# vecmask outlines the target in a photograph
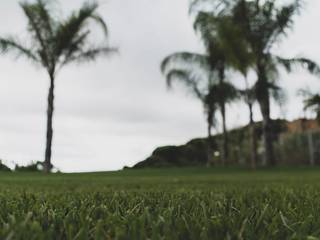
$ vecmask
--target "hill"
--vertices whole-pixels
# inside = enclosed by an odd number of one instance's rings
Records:
[[[299,119],[294,121],[278,120],[273,120],[273,135],[277,160],[278,164],[287,165],[295,164],[302,165],[309,163],[309,138],[308,133],[312,132],[314,136],[314,140],[313,144],[314,154],[313,158],[320,162],[320,154],[317,153],[320,137],[318,133],[320,130],[318,122],[310,119]],[[165,146],[157,148],[147,159],[136,164],[133,168],[168,167],[197,166],[205,166],[207,159],[207,138],[200,138],[192,140],[181,146]],[[227,164],[232,165],[248,165],[250,158],[250,140],[249,127],[245,126],[240,128],[234,129],[229,132],[230,152],[230,156]],[[221,140],[221,135],[214,135],[210,141],[212,150],[213,148],[215,164],[219,166],[220,158],[220,152],[219,148]],[[263,165],[262,160],[263,149],[262,138],[262,122],[256,123],[256,133],[258,140],[258,148],[259,160],[258,164]]]

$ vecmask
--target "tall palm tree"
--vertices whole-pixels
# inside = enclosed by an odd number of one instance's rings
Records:
[[[272,0],[261,1],[257,0],[250,1],[244,0],[218,0],[214,1],[206,0],[194,0],[191,4],[191,10],[199,12],[204,6],[205,11],[202,10],[198,14],[199,21],[203,27],[201,32],[206,34],[209,43],[218,42],[227,59],[230,59],[230,54],[234,49],[230,46],[230,42],[232,42],[231,46],[236,46],[236,49],[241,51],[234,55],[243,61],[248,57],[254,61],[251,67],[256,73],[258,79],[255,85],[255,95],[259,104],[263,118],[263,135],[265,152],[264,157],[264,162],[271,165],[276,163],[273,151],[273,137],[270,113],[270,99],[272,90],[275,85],[275,80],[274,76],[278,76],[278,67],[282,66],[289,72],[293,71],[293,67],[299,65],[306,68],[310,72],[314,74],[319,74],[319,68],[317,64],[310,60],[305,58],[297,58],[287,59],[273,54],[271,50],[274,45],[279,42],[282,38],[287,36],[288,30],[292,29],[294,16],[298,13],[302,5],[300,0],[294,0],[290,3],[280,5],[280,1]],[[234,31],[232,36],[226,37],[219,40],[221,33],[229,33],[233,31],[226,31],[226,26],[220,23],[226,23],[231,20],[229,26],[233,26]],[[233,36],[236,32],[236,37]],[[245,67],[249,66],[244,64]]]
[[[223,165],[228,161],[229,149],[228,133],[226,123],[227,116],[226,115],[226,100],[230,101],[230,92],[224,92],[228,88],[224,88],[226,81],[226,74],[230,67],[230,63],[228,60],[227,52],[225,50],[223,43],[217,34],[216,27],[213,23],[217,21],[217,16],[213,12],[209,12],[199,11],[195,19],[194,25],[194,29],[199,32],[204,43],[209,59],[209,65],[211,69],[217,73],[217,77],[219,81],[220,89],[219,93],[220,97],[218,100],[219,108],[221,114],[222,120],[223,135],[222,154]]]
[[[233,44],[233,46],[238,46],[237,49],[242,49],[242,53],[248,51],[244,56],[253,56],[253,63],[251,67],[257,74],[257,81],[255,85],[255,95],[259,104],[263,118],[263,136],[265,152],[264,157],[265,164],[275,165],[276,161],[273,152],[273,137],[270,113],[270,101],[271,93],[277,79],[273,76],[278,76],[278,67],[282,66],[289,72],[293,71],[293,67],[299,65],[306,68],[310,72],[314,74],[319,74],[319,68],[315,62],[305,58],[295,58],[287,59],[276,55],[272,53],[272,47],[284,37],[286,37],[288,32],[293,26],[293,18],[299,11],[301,7],[301,0],[295,0],[291,3],[283,5],[278,5],[279,1],[271,0],[262,1],[256,0],[253,1],[239,0],[234,1],[230,0],[218,0],[213,2],[219,6],[218,10],[213,10],[217,14],[205,21],[207,25],[211,25],[210,33],[218,34],[222,32],[217,27],[217,22],[225,22],[225,19],[231,20],[237,33],[237,38],[228,38],[238,40],[238,45]],[[233,50],[227,43],[228,47],[224,47],[224,51],[228,54]],[[195,0],[192,6],[209,1],[203,0]],[[241,60],[245,60],[240,53]]]
[[[249,113],[249,127],[250,131],[251,153],[251,168],[255,170],[257,163],[257,156],[258,158],[257,149],[258,144],[257,142],[256,129],[253,114],[253,106],[257,99],[256,93],[257,83],[250,87],[248,80],[248,72],[253,69],[256,58],[253,52],[249,51],[249,47],[242,30],[239,25],[234,23],[233,15],[227,14],[220,12],[216,18],[211,18],[211,22],[207,24],[214,25],[216,37],[220,42],[221,47],[231,68],[242,75],[245,83],[245,89],[240,91],[241,95],[248,107]],[[277,103],[282,104],[284,99],[284,93],[280,87],[274,84],[270,84],[271,95]],[[279,75],[273,68],[268,68],[268,76],[273,79]]]
[[[247,105],[249,112],[249,127],[250,131],[251,153],[251,168],[255,170],[257,163],[257,139],[254,119],[253,116],[253,106],[256,100],[255,92],[254,89],[256,88],[250,86],[248,80],[248,71],[252,68],[254,61],[254,56],[248,49],[247,43],[243,38],[241,29],[236,25],[233,22],[232,16],[218,14],[218,17],[211,17],[206,24],[210,24],[214,26],[215,36],[216,34],[216,39],[219,39],[221,49],[224,53],[226,59],[231,68],[242,75],[244,80],[245,86],[245,90],[239,90],[240,95]]]
[[[165,58],[161,65],[161,70],[167,77],[170,80],[172,76],[177,76],[177,71],[179,71],[179,79],[190,88],[203,103],[207,115],[208,129],[208,142],[211,138],[211,129],[217,123],[214,117],[214,113],[218,110],[220,111],[222,116],[224,133],[223,136],[222,153],[221,158],[223,166],[226,163],[227,149],[226,125],[225,120],[225,105],[233,101],[237,96],[237,91],[231,84],[221,79],[221,74],[222,74],[219,68],[213,67],[213,62],[212,60],[213,56],[202,54],[183,52],[175,53]],[[184,74],[180,73],[184,70]]]
[[[213,153],[211,145],[212,133],[212,129],[216,124],[215,111],[216,113],[216,104],[213,92],[210,92],[210,87],[212,84],[210,76],[211,76],[208,70],[208,56],[200,54],[194,53],[182,52],[173,54],[167,57],[162,61],[161,68],[162,73],[165,75],[168,88],[172,88],[173,81],[178,81],[184,84],[192,94],[202,102],[205,111],[207,124],[207,166],[211,165]]]
[[[94,3],[85,3],[78,11],[74,11],[70,16],[63,20],[57,17],[53,13],[53,9],[49,2],[44,0],[38,0],[34,3],[23,2],[20,5],[28,21],[27,30],[30,38],[29,44],[14,37],[10,36],[5,38],[0,38],[0,49],[2,53],[13,53],[18,56],[22,56],[43,67],[49,75],[50,85],[48,97],[46,147],[44,164],[44,171],[49,173],[52,168],[51,157],[51,150],[53,134],[54,93],[55,85],[55,80],[58,72],[65,66],[75,62],[80,63],[94,60],[101,55],[108,55],[117,51],[113,48],[110,48],[106,41],[98,45],[90,42],[91,30],[91,22],[96,24],[102,29],[105,39],[108,35],[107,25],[97,12],[98,4]]]
[[[292,28],[295,16],[301,8],[301,0],[295,0],[287,5],[278,6],[274,0],[269,0],[262,2],[256,0],[251,2],[240,0],[234,8],[234,22],[240,25],[244,34],[243,34],[252,52],[255,56],[255,69],[258,79],[256,85],[256,94],[263,118],[263,132],[265,153],[264,158],[264,163],[271,165],[275,165],[276,161],[273,150],[273,134],[270,115],[270,92],[276,80],[269,76],[277,75],[279,65],[289,72],[292,72],[294,66],[299,65],[306,68],[310,73],[319,73],[319,67],[311,60],[304,58],[297,58],[287,59],[273,54],[271,50],[274,45],[279,42],[282,38],[287,36],[288,31]]]

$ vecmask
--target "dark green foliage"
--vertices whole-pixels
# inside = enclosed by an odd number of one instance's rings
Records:
[[[25,166],[21,166],[17,165],[16,164],[15,169],[14,171],[19,172],[39,172],[41,171],[43,167],[42,166],[43,163],[39,162],[33,162]]]
[[[195,139],[182,146],[171,146],[161,147],[155,150],[150,157],[134,166],[134,168],[172,167],[187,166],[205,166],[207,157],[206,139]],[[236,129],[230,131],[230,148],[229,165],[239,164],[246,165],[249,163],[250,155],[250,132],[249,126]],[[278,143],[280,134],[286,132],[286,126],[287,122],[284,120],[272,120],[273,139],[274,143]],[[212,154],[217,151],[221,151],[218,143],[222,141],[223,136],[220,134],[210,138],[210,145],[212,150]],[[262,123],[258,121],[255,125],[257,139],[261,142],[262,140]],[[215,165],[221,164],[220,156],[213,159]]]
[[[185,145],[181,146],[171,146],[161,147],[157,149],[153,152],[151,157],[135,165],[134,168],[159,167],[175,167],[198,166],[204,166],[207,162],[207,146],[208,142],[207,139],[196,139],[191,141]],[[211,139],[211,145],[212,149],[217,148],[215,143],[213,139]]]
[[[10,174],[0,175],[0,239],[148,239],[274,239],[319,239],[320,208],[316,201],[320,196],[320,179],[319,169],[281,170],[250,172],[236,169],[224,170],[202,169],[193,169],[135,170],[113,173],[81,174],[64,175],[20,174],[14,175]]]

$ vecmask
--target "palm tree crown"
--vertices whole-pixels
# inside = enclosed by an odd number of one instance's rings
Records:
[[[30,40],[30,45],[27,45],[16,37],[10,36],[6,38],[0,38],[0,48],[4,53],[11,52],[16,53],[17,56],[23,56],[34,62],[43,66],[49,74],[52,74],[66,65],[73,62],[81,62],[94,60],[100,55],[113,53],[117,50],[109,47],[107,43],[103,43],[99,45],[90,44],[89,37],[91,33],[89,24],[91,20],[101,27],[105,37],[109,36],[107,26],[102,17],[97,14],[98,3],[85,3],[80,10],[72,13],[69,17],[64,20],[57,19],[51,12],[50,3],[44,0],[38,0],[34,3],[24,2],[20,4],[23,11],[28,21],[28,29]]]

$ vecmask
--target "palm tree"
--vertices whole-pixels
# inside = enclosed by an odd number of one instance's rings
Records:
[[[299,65],[306,68],[310,72],[314,74],[319,74],[319,67],[311,60],[304,58],[295,58],[287,59],[273,54],[271,50],[274,45],[280,41],[283,37],[287,36],[288,30],[292,28],[294,16],[298,13],[301,7],[301,0],[295,0],[291,3],[283,5],[279,5],[277,1],[273,0],[260,1],[258,0],[251,1],[241,0],[219,0],[215,1],[205,0],[194,0],[191,4],[191,10],[199,13],[196,21],[196,25],[200,25],[203,38],[206,39],[207,45],[216,43],[224,54],[226,62],[234,65],[235,61],[238,57],[238,63],[245,62],[242,66],[238,65],[240,72],[245,73],[248,67],[255,71],[258,79],[255,85],[255,95],[259,104],[263,118],[263,135],[265,152],[264,157],[264,163],[272,165],[276,164],[273,152],[273,137],[270,114],[270,99],[273,88],[277,79],[273,76],[278,76],[278,67],[282,66],[289,72],[293,71],[293,67]],[[203,5],[205,10],[201,10]],[[236,49],[236,54],[232,53]],[[208,6],[212,7],[210,10]],[[232,29],[230,32],[230,25]]]
[[[213,35],[216,38],[207,37],[211,43],[215,40],[219,42],[219,27],[217,27],[217,23],[232,19],[232,23],[238,34],[237,38],[228,38],[238,40],[239,45],[238,49],[242,48],[253,56],[254,62],[251,68],[256,72],[258,80],[255,85],[255,95],[259,104],[263,118],[263,135],[265,152],[264,157],[265,164],[275,165],[275,160],[273,152],[273,134],[270,113],[270,100],[272,89],[275,85],[275,80],[274,76],[278,75],[278,67],[283,66],[288,72],[292,72],[293,66],[299,65],[305,67],[310,73],[319,74],[319,67],[311,60],[304,58],[295,58],[287,59],[273,54],[271,50],[274,45],[280,41],[283,37],[287,36],[288,30],[292,28],[294,16],[298,13],[301,7],[301,0],[295,0],[291,3],[281,6],[274,0],[261,1],[257,0],[252,1],[240,0],[235,1],[229,0],[218,0],[213,2],[205,0],[195,0],[191,6],[197,10],[202,3],[214,5],[210,12],[205,11],[198,14],[202,23],[203,28],[202,32]],[[220,47],[227,57],[231,50],[224,46],[225,42],[220,40]],[[206,5],[207,10],[209,5]]]
[[[287,36],[288,30],[292,28],[294,16],[298,13],[301,7],[301,2],[296,0],[286,5],[280,6],[276,6],[275,1],[269,0],[262,3],[257,0],[252,2],[248,2],[241,0],[235,8],[234,15],[239,17],[235,17],[235,22],[241,25],[245,37],[252,52],[255,56],[255,69],[258,79],[256,85],[256,94],[263,118],[263,131],[265,152],[264,161],[266,164],[275,165],[276,161],[273,151],[273,137],[270,114],[270,92],[276,80],[269,76],[277,75],[279,66],[283,67],[290,73],[295,65],[305,66],[310,73],[318,73],[319,71],[317,64],[310,60],[305,58],[297,58],[287,59],[273,54],[271,48],[284,37]],[[242,23],[237,21],[242,19]]]
[[[162,61],[161,68],[162,73],[165,75],[168,88],[172,88],[173,81],[178,81],[182,83],[190,90],[192,94],[202,102],[205,111],[207,123],[207,167],[211,164],[213,155],[212,150],[211,144],[212,134],[212,129],[216,124],[215,111],[216,113],[216,105],[214,94],[211,90],[212,83],[211,79],[211,75],[208,70],[208,56],[200,54],[194,53],[182,52],[173,54],[167,57]]]
[[[217,18],[212,18],[210,24],[214,25],[217,38],[219,39],[222,49],[225,53],[228,62],[232,69],[240,73],[243,77],[245,85],[245,89],[240,91],[241,95],[248,107],[249,113],[249,127],[250,131],[251,153],[251,168],[255,170],[257,163],[257,156],[258,158],[257,149],[258,144],[257,142],[256,129],[253,114],[253,106],[257,100],[256,92],[257,84],[250,86],[248,80],[248,72],[254,68],[255,56],[253,52],[249,51],[249,47],[242,30],[239,25],[233,23],[233,15],[224,14],[220,13]],[[280,105],[284,103],[285,95],[281,88],[274,84],[270,84],[271,97]],[[275,77],[278,77],[278,72],[271,68],[269,68],[267,73],[269,77],[275,81]]]
[[[216,33],[216,39],[219,39],[220,44],[221,48],[224,53],[225,57],[231,68],[242,75],[244,80],[245,86],[245,90],[239,90],[240,95],[241,95],[248,107],[249,113],[249,127],[250,131],[251,153],[251,168],[255,170],[257,163],[257,139],[254,119],[253,116],[253,106],[256,100],[255,91],[255,87],[250,87],[248,80],[248,74],[249,70],[253,67],[254,59],[254,55],[246,49],[248,49],[247,44],[242,35],[242,31],[233,22],[232,16],[218,14],[218,17],[211,17],[207,23],[213,25]],[[203,13],[202,11],[201,15],[206,15],[209,13]]]
[[[229,150],[228,132],[226,126],[226,105],[231,103],[235,101],[238,97],[238,91],[231,83],[223,81],[220,81],[212,86],[211,85],[210,91],[214,94],[212,97],[217,105],[217,107],[220,112],[222,119],[223,130],[222,137],[222,165],[223,165],[227,164],[229,160],[228,156]]]
[[[94,3],[85,3],[79,10],[72,13],[68,18],[61,20],[52,13],[52,7],[46,0],[38,0],[34,3],[23,2],[20,5],[28,21],[28,25],[27,29],[30,37],[29,45],[15,37],[0,38],[0,49],[2,53],[14,53],[18,56],[22,56],[30,60],[35,64],[43,67],[49,75],[50,85],[48,97],[46,147],[44,165],[44,172],[50,172],[52,167],[51,158],[51,150],[53,134],[54,93],[55,81],[58,72],[65,66],[75,62],[80,63],[94,60],[101,55],[108,55],[117,51],[113,48],[111,48],[105,43],[98,45],[89,42],[89,38],[91,34],[91,26],[89,27],[90,22],[96,23],[102,29],[105,39],[108,35],[107,25],[102,18],[97,12],[98,4]]]
[[[209,65],[212,70],[213,71],[217,72],[218,83],[220,86],[218,103],[220,112],[221,112],[223,133],[223,139],[222,160],[224,165],[228,161],[229,149],[228,133],[226,123],[226,105],[230,100],[230,92],[223,92],[228,89],[224,87],[226,82],[226,74],[230,67],[230,63],[228,60],[228,54],[225,50],[223,43],[217,34],[216,27],[215,22],[217,21],[217,17],[213,12],[208,12],[200,11],[197,15],[194,23],[194,27],[197,32],[199,32],[204,43],[209,59]],[[228,102],[225,101],[228,100]]]
[[[216,126],[216,121],[213,114],[218,110],[220,110],[222,116],[224,129],[222,149],[222,165],[226,163],[227,142],[225,120],[225,105],[233,101],[237,96],[237,90],[230,83],[223,81],[221,82],[219,77],[221,73],[217,69],[212,67],[212,56],[208,55],[184,52],[175,53],[165,58],[161,65],[161,69],[167,78],[167,83],[170,85],[172,77],[176,77],[192,90],[193,93],[202,101],[207,115],[208,131],[208,140],[210,143],[211,135],[211,130],[213,126]],[[183,74],[180,72],[183,71]]]

